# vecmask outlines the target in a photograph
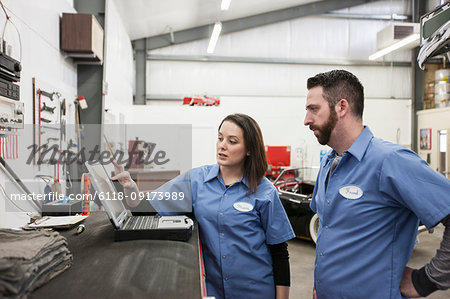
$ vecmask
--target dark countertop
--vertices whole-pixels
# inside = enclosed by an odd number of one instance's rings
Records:
[[[150,240],[142,240],[114,242],[114,230],[112,225],[104,212],[94,212],[83,222],[87,229],[79,235],[75,234],[75,228],[59,232],[68,239],[69,249],[73,255],[73,266],[31,294],[29,298],[94,298],[191,298],[201,298],[201,291],[198,237],[198,229],[196,225],[189,242]]]

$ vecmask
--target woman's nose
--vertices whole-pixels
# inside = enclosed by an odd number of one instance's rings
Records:
[[[220,141],[219,139],[218,143],[218,147],[221,148],[225,148],[226,143],[225,142],[224,140]]]

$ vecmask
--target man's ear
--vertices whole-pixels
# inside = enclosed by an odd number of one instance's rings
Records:
[[[336,112],[339,117],[343,117],[348,114],[350,113],[350,106],[347,100],[346,99],[342,99],[338,101],[338,102],[335,106],[335,108]]]

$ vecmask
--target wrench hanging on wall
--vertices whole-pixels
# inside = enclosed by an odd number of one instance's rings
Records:
[[[42,95],[47,97],[52,101],[59,98],[62,95],[58,92],[49,92],[39,89],[36,92],[37,94]]]
[[[55,109],[56,109],[56,105],[55,107],[51,107],[46,105],[44,101],[42,108],[41,106],[41,111],[45,111],[49,112],[53,114]]]

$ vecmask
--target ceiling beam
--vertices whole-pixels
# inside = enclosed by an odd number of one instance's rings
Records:
[[[348,13],[332,12],[328,12],[326,13],[318,15],[322,17],[323,17],[343,19],[358,20],[365,20],[396,21],[411,21],[411,15],[395,14],[366,14]]]
[[[297,6],[269,12],[222,22],[222,34],[230,33],[253,28],[312,15],[317,15],[333,11],[380,0],[323,0]],[[211,34],[214,24],[211,24],[174,32],[160,35],[143,38],[146,41],[147,49],[150,50],[187,42],[191,42],[197,40],[209,38]]]
[[[220,56],[214,55],[210,56],[192,55],[167,55],[149,54],[147,56],[147,60],[156,61],[171,61],[194,62],[216,62],[239,63],[273,64],[309,65],[325,65],[344,66],[391,67],[411,67],[412,63],[408,61],[391,61],[387,62],[383,61],[355,60],[331,59],[309,59],[275,58],[253,57]]]

